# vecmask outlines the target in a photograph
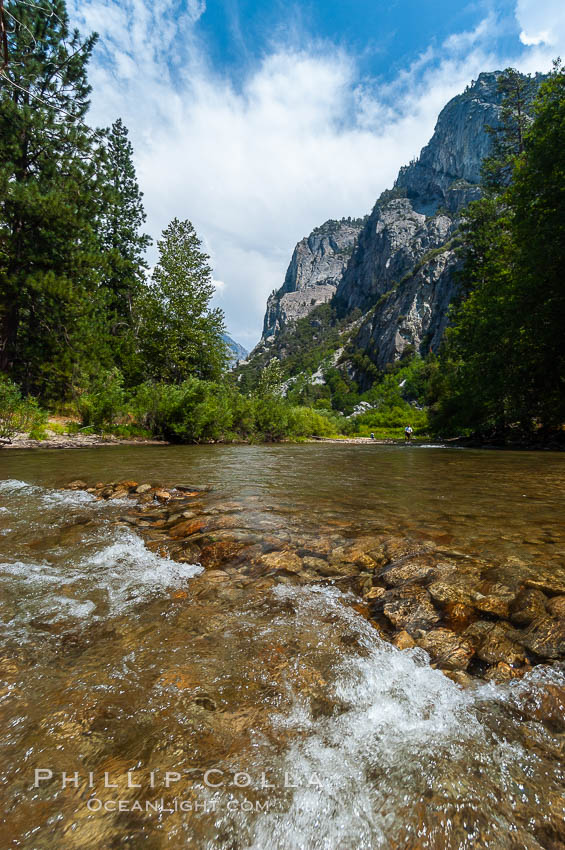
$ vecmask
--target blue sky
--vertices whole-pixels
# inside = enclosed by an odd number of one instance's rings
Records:
[[[206,14],[200,18],[197,27],[205,42],[207,52],[213,64],[224,69],[236,78],[240,78],[251,63],[255,62],[276,43],[285,40],[300,46],[301,42],[315,39],[339,46],[358,58],[359,74],[390,79],[430,46],[440,45],[450,34],[474,29],[491,9],[492,3],[459,3],[448,0],[360,0],[313,0],[304,3],[260,2],[249,0],[218,0],[207,3]],[[519,26],[514,14],[514,1],[496,4],[501,20],[506,18],[506,26],[501,26],[497,36],[501,52],[519,36]]]
[[[93,87],[91,121],[106,126],[120,115],[129,127],[148,216],[147,230],[154,239],[174,216],[192,220],[211,258],[216,286],[215,302],[225,310],[228,332],[249,349],[259,339],[267,294],[281,285],[295,243],[326,219],[366,214],[381,191],[392,185],[399,167],[418,154],[431,135],[439,110],[481,72],[512,65],[525,71],[548,70],[553,57],[565,54],[565,3],[561,0],[516,0],[464,2],[441,0],[316,0],[293,4],[270,0],[68,0],[72,20],[84,34],[95,29],[101,35],[89,73]]]

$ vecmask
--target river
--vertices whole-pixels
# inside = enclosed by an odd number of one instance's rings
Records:
[[[565,571],[565,456],[556,453],[494,452],[409,446],[281,445],[276,446],[142,447],[0,452],[0,678],[2,846],[34,848],[196,848],[206,850],[368,850],[372,848],[519,848],[552,850],[565,846],[563,664],[542,662],[506,682],[478,677],[461,684],[433,667],[423,648],[400,650],[385,640],[342,578],[308,581],[309,572],[259,568],[268,554],[293,551],[301,564],[332,563],[332,555],[359,540],[410,541],[459,564],[481,564],[481,580],[512,588],[540,575],[561,580]],[[222,566],[188,557],[170,558],[154,532],[127,525],[128,499],[96,500],[94,493],[59,489],[77,477],[89,483],[127,480],[196,489],[187,516],[206,519],[206,552],[223,545]]]

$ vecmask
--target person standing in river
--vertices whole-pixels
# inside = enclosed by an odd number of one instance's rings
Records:
[[[404,430],[405,438],[405,442],[410,442],[411,440],[412,435],[413,431],[412,426],[408,424],[405,428]]]

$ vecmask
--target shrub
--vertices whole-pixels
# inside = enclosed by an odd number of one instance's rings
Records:
[[[24,399],[17,385],[5,377],[0,377],[0,439],[10,442],[18,432],[29,431],[42,426],[46,420],[46,414],[39,406],[36,400],[30,397]]]
[[[208,440],[218,440],[231,435],[234,419],[229,390],[225,385],[191,378],[178,385],[145,383],[138,388],[132,404],[136,421],[157,436],[180,442],[196,442]]]
[[[96,429],[114,425],[119,417],[126,414],[126,406],[127,400],[126,393],[123,387],[123,376],[117,368],[110,371],[102,371],[92,383],[89,391],[79,398],[78,406],[83,426],[90,426]]]
[[[37,425],[31,429],[28,435],[29,439],[34,440],[41,441],[49,439],[44,424],[39,424],[41,425]]]

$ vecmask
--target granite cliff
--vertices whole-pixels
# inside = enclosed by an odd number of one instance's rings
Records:
[[[335,293],[338,284],[353,252],[354,243],[364,223],[364,219],[353,220],[349,218],[338,221],[329,220],[300,241],[296,246],[286,274],[284,284],[279,290],[272,293],[267,302],[262,338],[263,343],[268,342],[290,323],[306,316],[317,306],[330,300]]]
[[[493,137],[486,129],[500,125],[502,96],[498,84],[499,72],[481,74],[464,92],[451,100],[440,113],[432,138],[416,160],[401,169],[392,189],[383,193],[364,222],[328,222],[297,245],[282,288],[269,297],[262,340],[254,353],[265,353],[266,347],[275,354],[277,337],[285,327],[285,338],[293,322],[309,314],[318,304],[329,301],[342,323],[351,315],[357,320],[348,326],[348,349],[366,354],[379,369],[399,358],[408,347],[423,354],[438,348],[447,322],[447,310],[456,292],[457,233],[462,211],[469,202],[480,197],[481,163],[492,149]],[[532,95],[543,78],[539,75],[533,82]]]

